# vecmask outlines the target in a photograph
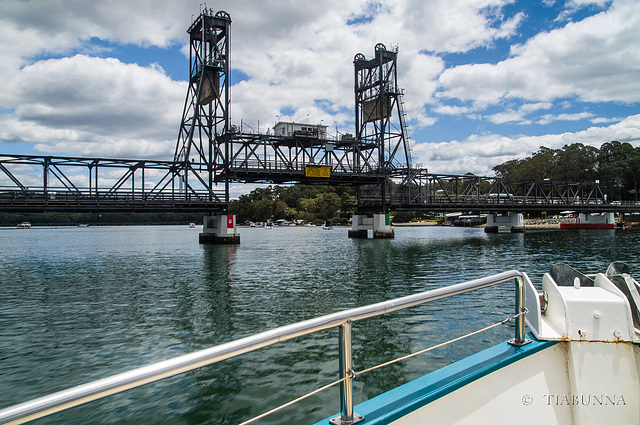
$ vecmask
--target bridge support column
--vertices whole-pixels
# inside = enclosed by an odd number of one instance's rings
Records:
[[[591,224],[615,224],[615,220],[614,213],[610,212],[598,214],[591,214],[579,213],[578,219],[578,223]]]
[[[348,238],[362,238],[366,239],[368,236],[368,230],[373,228],[373,218],[366,215],[358,214],[354,214],[352,217],[352,229],[348,233]]]
[[[235,215],[224,215],[209,215],[204,217],[203,222],[203,232],[199,234],[199,242],[202,244],[240,244],[240,236],[236,231],[236,219]]]
[[[513,233],[519,233],[524,232],[524,217],[523,213],[510,213],[507,215],[499,215],[495,213],[487,213],[487,221],[485,229],[485,233],[499,233],[503,229],[508,229],[508,232]]]
[[[373,230],[373,238],[394,238],[394,231],[391,227],[389,214],[373,214],[373,216],[369,216],[360,214],[352,215],[352,228],[348,233],[349,238],[368,238],[368,231]]]
[[[613,212],[604,212],[606,213],[597,214],[579,213],[577,223],[561,223],[560,227],[563,229],[615,229],[615,218]]]
[[[373,238],[388,238],[390,239],[394,238],[394,231],[391,227],[390,221],[390,217],[388,213],[384,214],[374,214],[373,221]]]

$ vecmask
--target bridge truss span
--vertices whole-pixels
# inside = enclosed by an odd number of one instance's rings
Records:
[[[548,180],[519,182],[507,182],[498,177],[486,177],[469,174],[463,175],[429,174],[425,169],[408,169],[400,170],[393,176],[386,200],[392,210],[431,211],[517,212],[534,211],[560,212],[570,210],[576,212],[618,212],[631,213],[640,211],[640,206],[628,204],[623,205],[607,202],[598,182],[584,183],[553,181]]]
[[[200,211],[223,210],[226,206],[224,189],[210,190],[206,184],[201,184],[196,170],[170,161],[138,160],[47,156],[43,157],[27,155],[0,155],[0,212],[29,211],[33,212],[70,211],[102,212],[171,211],[194,210]],[[191,175],[192,179],[184,178]]]
[[[246,133],[232,133],[227,134],[226,141],[230,155],[227,167],[218,174],[216,181],[250,182],[279,183],[291,182],[358,185],[367,184],[378,184],[384,181],[386,175],[380,172],[377,162],[371,160],[369,152],[373,148],[366,144],[356,142],[352,137],[335,140],[321,138],[316,135],[293,134],[285,136],[270,134]]]

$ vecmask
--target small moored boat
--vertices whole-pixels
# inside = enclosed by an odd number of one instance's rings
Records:
[[[30,222],[22,222],[16,226],[19,229],[30,229],[32,226]]]

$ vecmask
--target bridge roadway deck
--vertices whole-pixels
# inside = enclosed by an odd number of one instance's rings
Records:
[[[45,196],[42,192],[12,193],[6,191],[0,194],[0,212],[118,212],[218,212],[226,211],[228,204],[219,200],[209,200],[204,196],[175,196],[169,195],[162,197],[146,198],[140,195],[124,193],[105,195],[62,194],[58,193]]]
[[[331,185],[374,185],[382,182],[389,176],[370,172],[340,172],[332,171],[329,177],[321,181],[317,178],[305,176],[305,166],[296,169],[284,167],[280,168],[275,167],[262,169],[255,167],[230,167],[228,173],[223,170],[215,180],[222,182],[227,177],[232,181],[246,183],[258,183],[267,181],[275,184],[295,182],[306,184],[315,184],[319,183]]]
[[[506,212],[546,212],[550,214],[566,211],[595,212],[640,213],[640,203],[625,201],[608,202],[596,184],[546,181],[507,184],[499,178],[470,175],[443,175],[429,174],[426,169],[398,169],[393,172],[331,164],[298,162],[276,163],[263,160],[256,164],[248,160],[215,169],[214,185],[204,171],[213,169],[190,163],[185,164],[168,161],[133,160],[96,158],[46,157],[0,154],[0,212],[225,212],[228,207],[227,183],[309,183],[379,188],[380,183],[390,180],[395,182],[388,188],[384,209],[413,211],[497,213]],[[382,208],[380,194],[376,195],[370,197],[361,193],[360,200],[353,205],[360,211],[380,212]],[[331,169],[330,175],[322,178],[308,176],[306,172],[310,165],[316,167],[321,164]]]
[[[0,192],[0,212],[224,212],[228,204],[218,199],[207,199],[206,194],[189,196],[168,194],[161,197],[145,198],[145,195],[130,193],[106,194],[96,194],[48,193],[33,191],[26,193],[17,191],[11,192]],[[588,213],[613,212],[628,214],[640,214],[640,205],[634,202],[608,204],[597,202],[573,202],[557,199],[551,202],[516,199],[512,202],[506,201],[497,202],[489,197],[473,202],[441,199],[406,202],[390,199],[387,207],[392,211],[457,212],[458,211],[480,213],[537,212],[546,211],[547,214],[555,214],[568,211]],[[354,205],[363,211],[379,212],[380,203],[370,199]]]
[[[640,214],[640,205],[630,204],[624,205],[597,203],[562,202],[560,199],[553,202],[535,202],[515,201],[511,203],[498,203],[487,200],[474,203],[466,202],[432,201],[433,202],[414,203],[390,202],[390,209],[394,211],[452,212],[457,211],[479,213],[535,212],[545,211],[549,214],[554,214],[569,211],[573,212],[592,213],[612,212],[616,213],[633,214]]]

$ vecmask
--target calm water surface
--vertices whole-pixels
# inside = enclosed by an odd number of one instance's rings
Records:
[[[526,272],[536,285],[554,262],[565,262],[585,272],[605,271],[610,261],[626,261],[638,277],[640,266],[637,256],[640,231],[530,231],[525,234],[484,234],[482,229],[441,227],[397,227],[394,240],[355,240],[347,238],[347,227],[328,231],[306,227],[263,229],[242,227],[240,246],[199,246],[197,230],[179,226],[0,229],[0,408],[103,377],[305,319],[514,269]],[[337,329],[298,339],[57,414],[34,423],[166,424],[237,424],[337,378]],[[511,283],[354,324],[354,366],[357,371],[494,323],[512,314],[514,293]],[[507,325],[469,340],[357,378],[354,391],[356,403],[512,336],[513,328]],[[283,419],[311,423],[339,412],[339,390],[333,389],[308,399],[298,407],[257,422],[261,424],[280,424]]]

